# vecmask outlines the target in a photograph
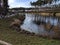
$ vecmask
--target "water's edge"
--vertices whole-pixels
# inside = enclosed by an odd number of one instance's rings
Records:
[[[30,32],[33,32],[40,35],[44,35],[55,36],[55,32],[53,30],[47,31],[46,30],[44,27],[44,25],[38,25],[33,22],[34,20],[45,21],[46,23],[50,22],[52,26],[53,24],[55,26],[59,24],[59,23],[57,18],[49,17],[51,18],[47,17],[45,18],[41,16],[40,17],[39,15],[37,19],[34,18],[36,18],[35,15],[30,14],[26,14],[26,18],[23,25],[20,27],[23,29]],[[60,20],[59,19],[59,21],[60,21]]]

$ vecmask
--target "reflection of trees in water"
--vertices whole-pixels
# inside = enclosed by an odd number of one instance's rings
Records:
[[[25,21],[22,27],[23,29],[25,29],[31,32],[34,32],[35,33],[46,36],[46,35],[48,36],[49,35],[49,36],[53,36],[54,37],[55,34],[59,35],[59,32],[58,32],[60,29],[59,28],[60,25],[58,26],[58,24],[57,25],[54,24],[54,25],[52,25],[53,23],[51,24],[51,20],[52,22],[55,22],[55,21],[52,21],[56,19],[58,20],[58,19],[60,20],[58,17],[53,18],[52,16],[46,16],[46,17],[45,16],[41,16],[41,15],[36,14],[34,15],[34,14],[27,14],[26,17]],[[58,23],[58,21],[56,23]],[[36,22],[38,22],[36,23]],[[37,24],[37,23],[39,23]],[[47,20],[47,21],[46,21]],[[56,31],[57,31],[57,32]]]
[[[54,17],[50,16],[43,16],[36,14],[35,15],[35,20],[33,22],[38,25],[42,24],[48,26],[45,24],[50,24],[50,26],[49,30],[51,30],[53,27],[58,25],[59,27],[60,25],[60,18],[55,16]]]

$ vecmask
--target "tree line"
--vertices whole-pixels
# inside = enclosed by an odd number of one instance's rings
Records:
[[[52,4],[50,3],[55,2],[55,4],[57,0],[38,0],[35,2],[30,2],[31,5],[37,7],[35,6],[39,6],[47,4]]]

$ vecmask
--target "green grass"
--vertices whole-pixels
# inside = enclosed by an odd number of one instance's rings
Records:
[[[0,44],[0,45],[4,45],[2,44]]]
[[[40,37],[36,36],[26,35],[28,34],[18,33],[17,31],[10,28],[9,29],[9,25],[11,21],[10,19],[4,19],[0,20],[0,40],[1,40],[5,41],[14,45],[60,45],[60,40],[50,39]],[[11,19],[12,19],[12,18],[11,17]]]

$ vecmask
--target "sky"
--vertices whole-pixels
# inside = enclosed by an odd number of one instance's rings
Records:
[[[19,7],[31,7],[30,2],[36,1],[38,0],[8,0],[8,3],[10,8]]]

